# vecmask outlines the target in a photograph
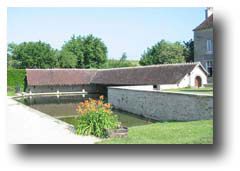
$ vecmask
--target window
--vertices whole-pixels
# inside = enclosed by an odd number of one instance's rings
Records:
[[[212,54],[213,50],[212,40],[207,40],[207,46],[206,50],[207,48],[207,53],[210,54]]]
[[[209,73],[209,76],[212,76],[213,72],[213,61],[206,61],[206,68]]]
[[[157,89],[157,85],[153,85],[153,88],[156,89]]]

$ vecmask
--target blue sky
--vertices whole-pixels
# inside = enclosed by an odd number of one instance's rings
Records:
[[[50,43],[53,48],[61,49],[61,47],[73,34],[78,35],[83,35],[92,34],[102,39],[108,48],[108,57],[117,59],[120,58],[123,52],[127,52],[128,59],[140,59],[142,52],[162,39],[170,41],[186,41],[193,38],[193,29],[204,20],[204,8],[8,8],[8,43],[12,42],[19,43],[26,41],[36,41],[40,40]]]

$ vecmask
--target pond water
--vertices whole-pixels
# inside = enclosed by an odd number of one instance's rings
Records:
[[[20,102],[37,110],[47,114],[63,121],[74,125],[76,124],[76,117],[80,116],[76,113],[76,108],[79,103],[89,98],[98,99],[99,95],[97,94],[89,94],[84,96],[80,95],[62,96],[32,96],[31,98],[27,97],[27,98],[16,99]],[[118,115],[119,120],[122,124],[122,126],[126,126],[128,127],[142,125],[148,124],[154,122],[154,121],[138,115],[132,114],[122,111],[117,110],[113,110],[114,114]]]

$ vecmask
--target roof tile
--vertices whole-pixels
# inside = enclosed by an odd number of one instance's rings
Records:
[[[75,85],[86,84],[90,84],[91,80],[96,73],[96,70],[80,69],[28,69],[26,70],[27,74],[27,79],[28,85]]]
[[[89,84],[94,83],[92,84],[113,85],[141,85],[164,84],[175,84],[179,82],[186,74],[190,73],[197,64],[198,63],[193,63],[189,64],[170,64],[158,65],[135,67],[122,68],[106,69],[94,69],[96,70],[88,69],[27,69],[27,79],[28,85],[34,85],[38,86],[49,85],[74,85]]]
[[[213,28],[213,14],[206,19],[198,26],[192,31],[204,30],[203,29]]]

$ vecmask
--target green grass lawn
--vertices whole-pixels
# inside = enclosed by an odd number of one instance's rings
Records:
[[[98,144],[213,144],[213,120],[202,120],[201,121],[179,122],[167,122],[148,124],[150,125],[138,126],[129,128],[128,137],[122,138],[115,138],[103,140]]]
[[[211,87],[207,87],[203,88],[183,88],[171,89],[167,89],[163,91],[177,92],[190,93],[200,94],[213,95],[213,88]]]

